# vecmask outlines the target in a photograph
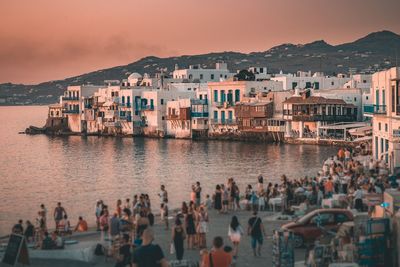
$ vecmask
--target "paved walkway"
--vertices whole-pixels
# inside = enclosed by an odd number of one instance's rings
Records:
[[[236,267],[255,266],[272,266],[272,242],[271,237],[273,229],[279,229],[280,226],[286,222],[276,221],[264,220],[264,224],[268,237],[265,241],[262,251],[262,257],[254,257],[250,245],[250,238],[246,235],[243,236],[239,249],[239,255]],[[247,222],[252,213],[245,211],[240,211],[233,213],[221,215],[212,210],[209,213],[210,220],[209,227],[209,232],[207,235],[207,246],[211,248],[212,238],[218,235],[224,238],[225,245],[232,245],[227,237],[228,227],[233,214],[237,215],[240,222],[245,231],[247,230]],[[68,267],[71,266],[94,266],[105,267],[114,266],[115,262],[112,260],[104,261],[104,257],[96,257],[95,264],[85,263],[70,261],[52,261],[31,259],[32,263],[31,266],[51,267],[64,266]],[[170,255],[169,251],[171,239],[171,230],[165,230],[165,226],[156,222],[154,227],[155,235],[155,239],[154,243],[159,244],[162,248],[166,257],[170,260],[175,260],[175,255]],[[184,259],[188,259],[198,261],[200,260],[199,251],[198,249],[194,250],[185,250],[184,255]],[[305,250],[303,249],[297,249],[295,253],[296,261],[304,260]],[[79,240],[91,240],[95,241],[99,238],[97,233],[93,235],[79,238]],[[263,218],[269,217],[273,213],[265,212],[261,212],[259,215]]]

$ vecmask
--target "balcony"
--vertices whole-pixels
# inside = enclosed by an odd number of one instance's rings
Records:
[[[299,121],[314,122],[318,121],[337,122],[346,122],[357,121],[357,116],[355,115],[292,115],[292,120],[295,121]],[[289,116],[291,115],[287,115],[285,116]]]
[[[218,125],[237,125],[236,120],[230,119],[212,119],[211,122],[211,124]]]
[[[386,114],[386,105],[365,105],[364,104],[363,109],[364,114]]]
[[[129,103],[119,103],[119,106],[122,107],[131,108],[131,104]]]
[[[79,114],[79,110],[63,110],[63,113],[66,114]]]
[[[208,105],[208,99],[192,99],[191,102],[192,105]]]
[[[154,105],[143,105],[145,106],[141,106],[141,110],[147,111],[146,110],[150,111],[154,111]]]
[[[79,99],[79,97],[75,96],[62,96],[62,100],[65,101],[78,101]]]
[[[192,118],[207,118],[209,117],[209,113],[207,112],[192,112],[191,115]]]
[[[115,121],[113,122],[104,122],[104,126],[107,127],[121,127],[121,123],[119,121]]]

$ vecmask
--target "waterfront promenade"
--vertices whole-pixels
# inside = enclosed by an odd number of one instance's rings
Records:
[[[242,238],[239,249],[239,255],[236,266],[272,266],[272,245],[271,234],[274,229],[279,229],[280,226],[288,221],[275,221],[270,219],[278,213],[266,212],[260,212],[259,215],[263,219],[266,232],[268,237],[264,241],[264,245],[262,249],[262,257],[256,257],[253,256],[250,244],[250,238],[245,234]],[[247,222],[251,215],[251,211],[243,211],[231,212],[228,214],[219,214],[214,210],[209,210],[210,221],[209,226],[209,231],[207,234],[207,248],[210,248],[213,237],[218,236],[223,236],[225,245],[233,246],[227,236],[228,228],[232,215],[236,215],[245,231],[247,230]],[[88,263],[66,260],[47,260],[31,258],[31,266],[38,267],[76,266],[80,267],[89,266],[96,266],[107,267],[115,265],[115,261],[111,259],[105,260],[105,256],[96,256],[93,263]],[[168,260],[175,260],[175,255],[170,255],[171,230],[165,230],[163,223],[162,225],[158,216],[154,227],[155,235],[155,239],[154,243],[159,244],[162,248],[165,255]],[[92,232],[92,234],[86,234],[82,236],[71,237],[82,242],[90,241],[97,245],[101,235],[97,232]],[[196,261],[200,261],[199,249],[187,250],[185,245],[184,259]],[[296,249],[295,255],[296,261],[300,261],[304,260],[304,249]],[[60,253],[56,249],[47,253]],[[65,248],[68,250],[68,246]]]

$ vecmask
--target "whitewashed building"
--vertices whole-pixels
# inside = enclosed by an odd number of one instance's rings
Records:
[[[222,63],[216,63],[216,69],[204,69],[200,67],[202,66],[196,65],[192,65],[187,69],[178,69],[176,66],[176,70],[173,71],[173,78],[177,80],[197,81],[201,83],[214,82],[233,77],[236,73],[231,73],[228,69],[226,63],[220,62]]]
[[[376,160],[384,160],[389,166],[392,171],[395,169],[400,167],[400,68],[397,67],[375,73],[372,77],[372,96],[374,105],[366,106],[364,111],[372,113],[373,131],[373,155]]]
[[[283,82],[283,90],[306,89],[332,89],[343,88],[344,85],[351,80],[351,79],[342,75],[334,76],[326,76],[322,73],[315,73],[311,76],[311,72],[299,72],[296,74],[279,74],[274,76],[276,77],[271,77],[271,80]]]

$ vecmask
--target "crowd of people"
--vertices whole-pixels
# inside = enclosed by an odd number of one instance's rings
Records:
[[[245,187],[242,194],[234,178],[229,178],[226,183],[216,185],[213,195],[204,194],[199,181],[192,185],[189,200],[183,202],[179,210],[170,213],[168,193],[165,186],[161,185],[159,195],[159,207],[160,221],[171,234],[170,253],[174,253],[178,261],[183,260],[185,248],[189,250],[198,250],[201,256],[200,261],[203,267],[215,266],[228,267],[235,263],[239,254],[240,242],[244,234],[249,235],[254,256],[260,256],[263,243],[266,233],[259,212],[269,211],[273,199],[280,199],[281,212],[293,214],[294,207],[302,206],[306,211],[310,206],[321,207],[323,200],[331,198],[337,193],[346,196],[346,205],[342,208],[352,208],[360,211],[366,209],[362,199],[366,193],[382,193],[385,189],[396,185],[390,184],[385,159],[378,161],[356,158],[350,149],[339,149],[338,153],[324,162],[322,169],[315,177],[305,177],[292,180],[282,174],[279,183],[267,182],[263,176],[259,175],[254,186],[250,184]],[[105,253],[112,253],[117,260],[116,266],[125,266],[132,263],[136,266],[153,266],[152,264],[167,266],[166,258],[160,246],[153,244],[154,236],[153,227],[155,220],[149,194],[134,195],[133,199],[117,200],[115,207],[111,209],[101,200],[97,201],[95,211],[97,231],[101,232],[101,242]],[[22,219],[12,228],[13,233],[24,234],[29,242],[36,242],[37,246],[46,249],[63,248],[63,236],[70,235],[73,231],[83,232],[88,230],[87,222],[80,216],[75,228],[72,228],[65,210],[59,202],[53,212],[56,229],[50,233],[47,227],[47,208],[41,205],[35,225],[27,220],[24,228]],[[226,236],[230,243],[225,245],[223,236],[217,236],[212,240],[213,248],[208,251],[206,237],[211,225],[209,213],[212,208],[222,215],[232,213],[231,221],[227,228]],[[241,225],[235,213],[240,210],[251,211],[246,227]],[[173,222],[170,228],[169,221]]]

